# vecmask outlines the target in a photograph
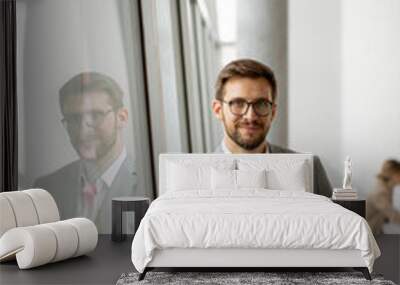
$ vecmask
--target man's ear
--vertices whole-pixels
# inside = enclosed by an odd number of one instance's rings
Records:
[[[214,99],[213,98],[212,105],[212,110],[216,118],[219,118],[217,119],[221,120],[223,119],[222,108],[222,102],[218,100]]]
[[[126,126],[128,122],[128,110],[125,108],[121,108],[116,111],[117,125],[118,127],[122,128]]]

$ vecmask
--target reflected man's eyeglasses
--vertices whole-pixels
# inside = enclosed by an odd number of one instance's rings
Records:
[[[61,121],[63,124],[65,128],[70,129],[78,128],[80,127],[85,116],[87,118],[85,122],[87,126],[93,127],[97,127],[101,125],[104,121],[107,115],[115,110],[111,109],[107,111],[95,111],[80,113],[68,114],[64,116],[64,117]]]
[[[240,116],[242,116],[246,114],[251,105],[253,109],[256,114],[256,115],[264,117],[264,116],[268,116],[271,112],[272,108],[275,104],[266,99],[259,99],[253,102],[249,102],[244,99],[240,98],[238,98],[230,101],[219,100],[222,102],[228,104],[230,112],[235,115]]]

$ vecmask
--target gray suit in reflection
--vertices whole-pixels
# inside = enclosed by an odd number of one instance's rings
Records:
[[[332,197],[332,188],[328,178],[325,170],[318,156],[313,156],[313,167],[314,181],[313,185],[314,193],[328,197]],[[295,151],[278,146],[268,143],[268,153],[296,153]],[[223,142],[213,151],[216,153],[230,153],[225,146],[224,148]]]
[[[35,187],[48,190],[54,197],[60,211],[61,219],[73,218],[79,216],[84,216],[82,189],[81,173],[82,165],[81,160],[77,160],[46,176],[37,179],[35,183]],[[137,195],[137,176],[134,167],[133,161],[128,155],[123,161],[110,186],[104,185],[104,195],[101,202],[97,207],[98,209],[93,219],[98,229],[99,233],[111,233],[111,222],[112,212],[111,203],[113,197],[128,196],[132,196]]]
[[[128,109],[124,107],[122,90],[115,80],[108,75],[92,71],[77,74],[67,81],[61,88],[59,92],[59,100],[61,113],[63,117],[61,121],[67,133],[69,140],[79,159],[44,177],[39,178],[34,185],[48,190],[54,197],[60,210],[62,219],[66,219],[81,216],[91,219],[96,225],[100,233],[111,233],[111,208],[112,198],[119,196],[133,196],[138,194],[136,189],[137,179],[132,158],[128,156],[124,140],[123,131],[129,122]]]

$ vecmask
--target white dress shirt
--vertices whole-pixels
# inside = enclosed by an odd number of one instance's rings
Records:
[[[92,221],[96,221],[99,211],[103,205],[104,199],[111,187],[112,183],[127,155],[126,147],[125,149],[124,147],[120,154],[117,158],[103,173],[95,182],[97,190],[97,194],[95,196],[93,206],[92,208],[85,207],[83,193],[79,200],[78,207],[78,212],[82,216],[92,220]],[[81,172],[82,190],[88,181],[86,175],[83,164],[81,168]]]

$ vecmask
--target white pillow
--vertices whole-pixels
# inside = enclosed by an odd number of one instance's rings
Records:
[[[303,166],[299,166],[299,167],[288,169],[277,171],[279,170],[271,170],[267,172],[267,179],[268,183],[267,188],[274,190],[283,190],[302,191],[306,191],[305,187],[307,186],[306,179],[304,173]]]
[[[243,188],[267,188],[267,178],[266,173],[267,173],[265,169],[261,169],[263,170],[236,170],[237,182],[237,187],[238,189]]]
[[[266,170],[267,189],[280,190],[305,191],[312,188],[310,186],[311,181],[309,181],[308,176],[309,170],[304,160],[291,159],[287,159],[276,158],[278,159],[262,160],[263,159],[252,160],[238,159],[237,163],[239,170]]]
[[[173,161],[169,161],[166,166],[167,168],[166,174],[167,172],[166,185],[167,191],[171,191],[198,190],[211,190],[211,168],[220,169],[229,169],[233,170],[235,167],[235,159],[200,159],[194,158],[192,159],[178,159]]]
[[[210,168],[206,167],[198,167],[179,165],[181,164],[170,163],[168,171],[168,189],[175,191],[180,191],[196,189],[210,189],[210,181],[209,176]]]
[[[213,190],[224,189],[235,190],[236,188],[236,170],[224,169],[220,169],[212,168],[211,171],[211,187]]]
[[[266,188],[266,170],[231,170],[217,169],[213,168],[211,174],[212,172],[212,183],[211,188],[214,190],[222,190],[220,189],[228,190],[237,190],[243,188]]]

